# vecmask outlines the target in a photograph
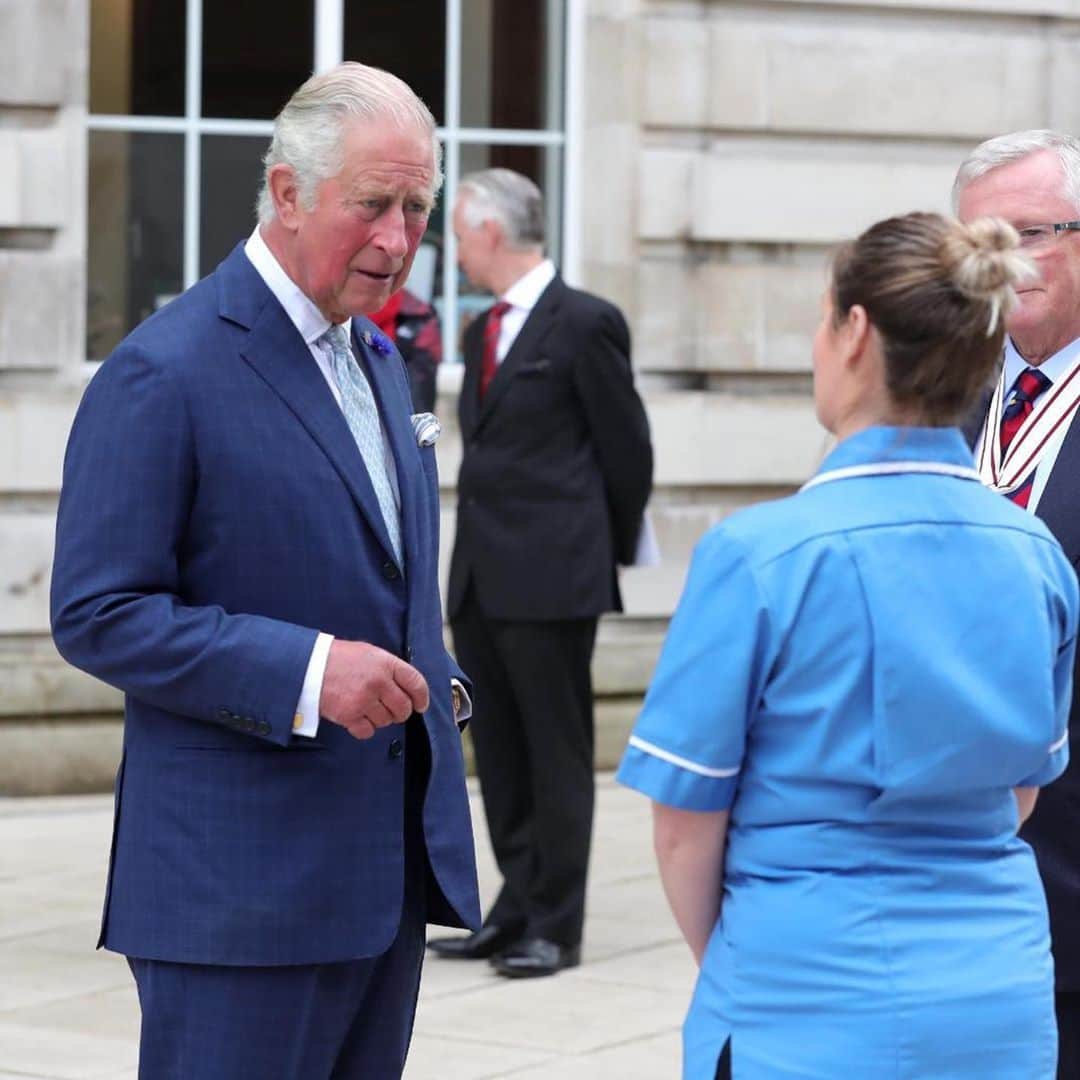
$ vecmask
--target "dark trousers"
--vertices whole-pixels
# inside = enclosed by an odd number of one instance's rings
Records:
[[[590,665],[598,621],[594,618],[540,622],[490,619],[482,612],[471,588],[452,624],[457,659],[474,683],[475,705],[470,727],[488,827],[503,886],[485,921],[567,946],[581,942],[594,798],[594,732]]]
[[[1058,1080],[1078,1080],[1080,1076],[1080,992],[1057,992],[1055,996],[1055,1007],[1058,1030]]]
[[[430,764],[428,741],[418,718],[406,725],[405,879],[401,922],[395,942],[380,956],[350,962],[288,966],[244,967],[184,964],[129,957],[137,987],[142,1015],[139,1080],[385,1080],[401,1077],[410,1041],[417,1000],[425,940],[427,861],[422,832],[422,805]]]

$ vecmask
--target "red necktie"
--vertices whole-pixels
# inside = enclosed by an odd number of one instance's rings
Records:
[[[503,300],[495,304],[489,311],[484,328],[482,361],[480,370],[479,395],[481,402],[498,368],[497,351],[503,316],[513,306]]]
[[[1051,385],[1051,381],[1041,372],[1034,368],[1028,367],[1019,375],[1007,400],[1008,402],[1002,414],[1000,429],[1001,452],[1003,456],[1020,428],[1033,411],[1035,402],[1042,393]],[[1029,501],[1034,478],[1033,472],[1022,485],[1007,495],[1017,505],[1026,508]]]

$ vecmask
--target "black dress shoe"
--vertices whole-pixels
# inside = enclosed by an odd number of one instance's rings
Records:
[[[437,955],[447,958],[472,960],[487,959],[516,942],[520,936],[520,932],[495,925],[483,926],[479,931],[465,936],[435,938],[427,941],[427,948]]]
[[[492,963],[497,973],[510,978],[526,978],[552,975],[565,968],[577,966],[580,962],[580,945],[564,946],[539,938],[527,938],[504,950],[493,958]]]

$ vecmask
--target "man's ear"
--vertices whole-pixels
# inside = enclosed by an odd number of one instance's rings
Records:
[[[268,187],[278,218],[287,229],[294,231],[299,226],[300,206],[299,194],[293,169],[289,164],[279,163],[271,167],[268,174]]]
[[[502,245],[504,236],[504,231],[501,225],[491,217],[482,222],[480,227],[484,232],[489,250],[494,251]]]

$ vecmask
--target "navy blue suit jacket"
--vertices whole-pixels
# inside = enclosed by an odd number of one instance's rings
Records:
[[[1070,762],[1062,776],[1041,791],[1034,811],[1021,830],[1021,836],[1033,845],[1048,900],[1057,989],[1069,992],[1080,991],[1080,809],[1080,653],[1078,656],[1069,726]],[[1073,418],[1035,511],[1057,539],[1076,570],[1080,571],[1080,417]],[[992,388],[985,393],[963,427],[971,446],[977,444],[992,395]],[[1023,641],[1008,641],[1008,607],[1002,607],[1003,639],[1010,647],[1024,649]]]
[[[117,781],[114,841],[102,934],[104,946],[131,956],[194,963],[261,965],[330,962],[376,955],[391,945],[399,925],[403,883],[404,728],[392,726],[361,742],[326,720],[314,741],[292,735],[293,717],[317,631],[371,643],[410,661],[428,680],[432,703],[422,719],[431,745],[431,771],[424,812],[425,841],[433,873],[428,919],[450,925],[475,925],[480,917],[460,736],[452,714],[450,679],[460,674],[444,649],[437,579],[439,508],[434,448],[419,449],[411,428],[409,389],[400,357],[375,355],[358,336],[371,324],[354,319],[354,347],[364,359],[393,449],[401,495],[406,573],[398,573],[372,485],[344,418],[300,334],[238,246],[215,272],[137,328],[102,366],[85,393],[70,436],[59,513],[52,599],[54,640],[67,660],[125,692],[124,754]]]

